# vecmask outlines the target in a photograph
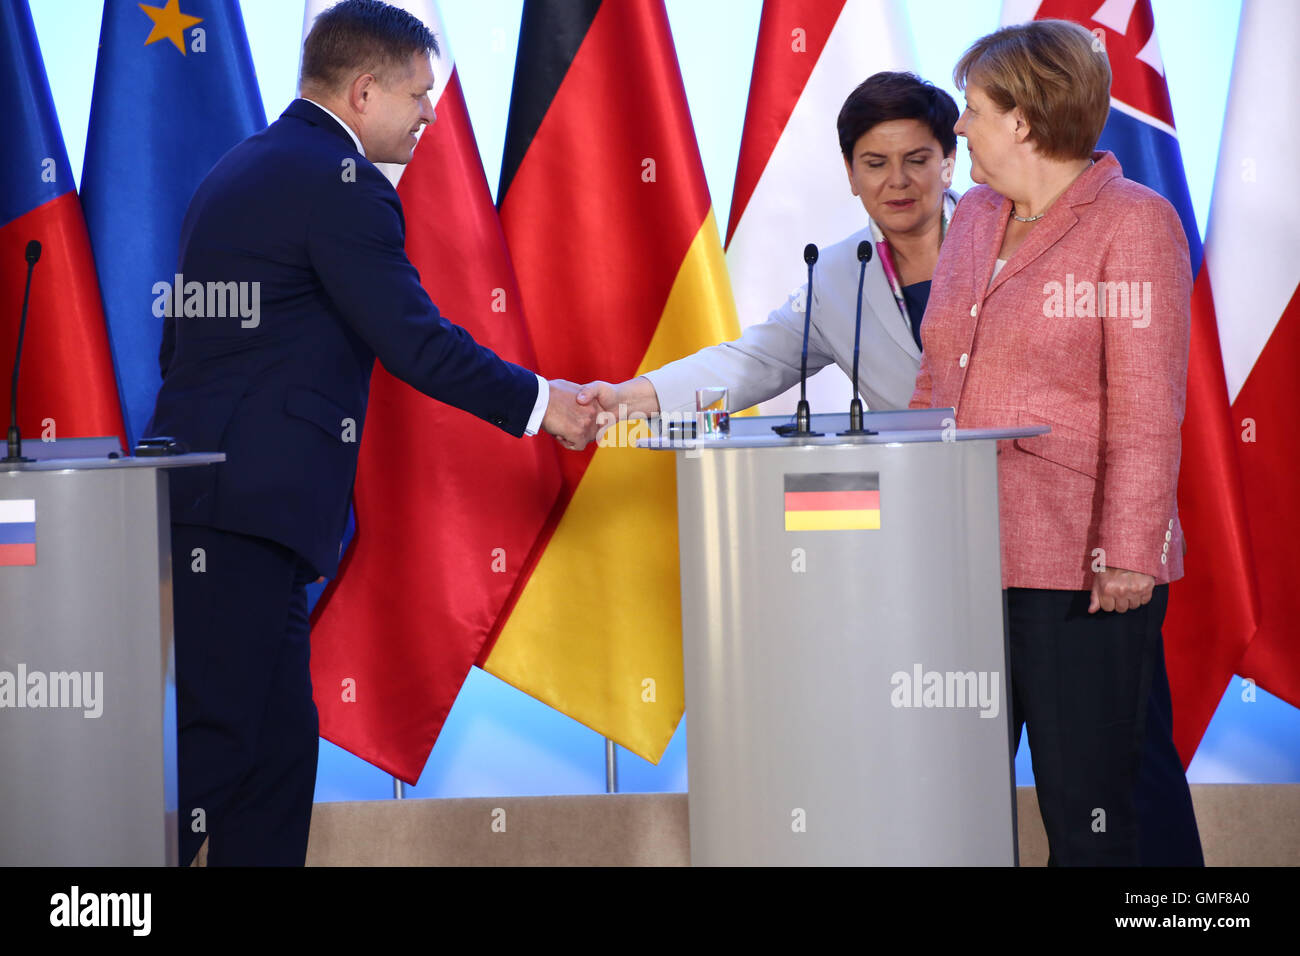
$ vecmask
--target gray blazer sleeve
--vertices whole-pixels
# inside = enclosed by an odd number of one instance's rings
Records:
[[[799,381],[803,334],[804,314],[795,304],[801,304],[807,287],[803,285],[762,323],[751,326],[736,340],[708,347],[645,374],[655,388],[663,412],[695,408],[695,389],[708,386],[723,386],[729,389],[729,409],[735,413],[779,395]],[[813,321],[809,334],[807,369],[809,376],[835,361],[816,322],[822,296],[814,294]]]

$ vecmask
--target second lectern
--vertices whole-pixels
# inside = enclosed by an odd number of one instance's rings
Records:
[[[771,433],[772,418],[732,418],[730,437],[642,441],[642,447],[673,450],[677,458],[691,854],[695,865],[1016,865],[1013,765],[998,523],[997,440],[1039,433],[1045,428],[956,431],[949,410],[869,413],[866,437],[839,437],[848,416],[814,416],[815,438],[789,439]]]

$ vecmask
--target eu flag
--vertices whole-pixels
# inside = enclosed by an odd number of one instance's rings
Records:
[[[103,15],[83,175],[82,202],[94,252],[129,439],[134,444],[150,418],[160,381],[158,357],[163,321],[154,314],[155,283],[172,281],[176,271],[180,227],[192,194],[212,167],[233,145],[267,125],[237,0],[168,0],[158,7],[129,0],[106,0]]]

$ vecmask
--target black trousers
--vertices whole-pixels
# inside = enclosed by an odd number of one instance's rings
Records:
[[[188,866],[207,835],[209,865],[303,865],[305,858],[317,767],[318,724],[309,671],[309,628],[305,587],[316,574],[290,549],[268,540],[199,526],[173,525],[172,531],[178,732],[180,864]]]
[[[1133,611],[1088,613],[1089,592],[1011,588],[1006,590],[1012,676],[1013,746],[1027,725],[1039,805],[1049,842],[1049,865],[1200,865],[1201,851],[1187,783],[1172,737],[1172,720],[1161,633],[1168,597],[1168,585],[1157,586],[1149,603]]]

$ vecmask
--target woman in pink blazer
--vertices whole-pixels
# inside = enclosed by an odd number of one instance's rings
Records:
[[[937,264],[922,330],[924,350],[911,407],[955,407],[957,426],[1050,425],[1046,435],[999,443],[1000,524],[1011,650],[1014,740],[1027,724],[1037,789],[1053,865],[1137,864],[1138,832],[1135,789],[1144,731],[1164,735],[1148,742],[1167,753],[1174,747],[1167,728],[1144,727],[1153,670],[1164,663],[1160,633],[1169,582],[1182,576],[1182,537],[1175,501],[1185,396],[1192,280],[1186,240],[1174,208],[1155,192],[1125,178],[1113,154],[1094,151],[1109,109],[1110,72],[1104,52],[1078,24],[1049,20],[1005,28],[972,44],[954,71],[968,103],[954,130],[968,141],[975,186],[959,202]],[[1186,779],[1174,797],[1195,829]]]

